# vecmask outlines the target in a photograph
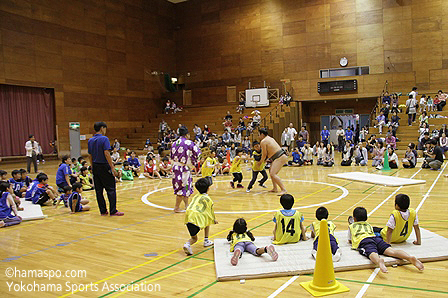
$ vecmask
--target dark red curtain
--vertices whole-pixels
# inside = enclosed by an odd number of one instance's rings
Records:
[[[37,141],[41,146],[44,154],[52,153],[53,151],[48,142],[55,140],[54,98],[54,89],[5,85],[0,85],[0,105],[1,109],[0,124],[0,156],[14,156],[25,155],[25,144],[30,134],[34,135]]]

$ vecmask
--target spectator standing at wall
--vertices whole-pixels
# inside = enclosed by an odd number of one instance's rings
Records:
[[[321,140],[324,144],[325,148],[329,141],[330,135],[329,129],[328,131],[327,126],[324,125],[323,130],[321,132]]]
[[[341,125],[340,124],[339,128],[336,133],[337,134],[338,142],[338,151],[341,152],[344,150],[345,138],[345,132]]]
[[[35,173],[38,173],[37,155],[38,151],[39,144],[38,143],[35,139],[34,135],[30,135],[28,140],[25,145],[27,161],[27,172],[31,174],[31,163],[33,163],[34,167]]]
[[[289,133],[288,132],[288,127],[286,127],[283,132],[281,138],[281,144],[282,148],[286,148],[288,151],[291,144],[291,138]]]
[[[345,140],[347,141],[351,141],[349,142],[353,143],[354,134],[351,128],[352,127],[347,127],[347,131],[345,133]]]
[[[306,131],[306,127],[304,124],[301,128],[301,131],[299,132],[299,136],[302,136],[303,141],[308,142],[309,142],[309,134],[307,130]]]
[[[292,149],[294,147],[295,139],[297,135],[297,131],[296,130],[293,126],[293,123],[290,123],[288,128],[286,129],[288,129],[288,133],[290,137],[290,147],[291,145],[290,149]]]

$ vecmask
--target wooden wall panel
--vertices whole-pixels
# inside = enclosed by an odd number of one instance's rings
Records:
[[[181,32],[189,32],[185,41],[177,42],[177,52],[182,53],[183,59],[177,58],[177,69],[181,72],[197,72],[196,78],[189,78],[186,83],[199,82],[201,88],[224,86],[229,79],[235,81],[238,90],[244,90],[247,81],[254,77],[260,77],[259,82],[266,80],[272,85],[284,78],[291,78],[296,99],[316,99],[324,97],[316,93],[316,83],[319,79],[319,69],[339,67],[340,57],[348,57],[350,66],[370,66],[373,80],[355,77],[359,82],[359,91],[353,96],[364,97],[376,96],[381,92],[384,82],[382,74],[388,74],[389,86],[396,86],[399,92],[408,92],[412,86],[417,84],[422,92],[435,90],[422,90],[433,86],[431,71],[448,68],[448,42],[442,37],[448,34],[448,23],[445,16],[448,12],[448,1],[436,0],[415,1],[409,0],[334,0],[330,1],[318,0],[269,0],[239,1],[217,0],[211,2],[198,0],[181,3],[176,6]],[[221,66],[212,70],[223,75],[205,77],[201,69],[204,51],[210,57],[222,59]],[[219,12],[219,22],[211,25],[201,18],[206,14]],[[208,96],[207,93],[193,91],[193,103],[205,102],[200,96]],[[395,73],[405,74],[413,80],[400,81]],[[214,97],[215,103],[226,102],[225,94]],[[213,7],[212,11],[203,12],[203,5]],[[235,59],[239,54],[239,72]],[[196,57],[194,62],[187,57]],[[184,39],[179,33],[177,38]],[[229,34],[240,38],[232,38]]]
[[[163,0],[152,0],[150,5],[140,1],[109,0],[103,1],[27,1],[9,0],[0,2],[0,83],[31,86],[54,87],[56,96],[56,122],[58,126],[59,144],[62,153],[68,152],[68,121],[80,121],[82,133],[92,133],[94,122],[101,120],[112,123],[111,128],[120,129],[147,122],[161,107],[160,98],[163,92],[159,84],[144,72],[153,69],[175,73],[175,63],[176,43],[174,33],[175,5]],[[146,112],[136,114],[137,110]],[[233,59],[234,66],[239,66]]]

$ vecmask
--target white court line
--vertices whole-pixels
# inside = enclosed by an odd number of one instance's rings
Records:
[[[429,196],[430,193],[434,187],[440,177],[448,164],[447,162],[439,174],[424,196],[420,203],[416,209],[416,213],[419,210],[425,201]],[[361,289],[356,296],[356,298],[361,298],[366,292],[370,285],[371,284],[365,284]],[[379,268],[376,268],[367,281],[368,282],[372,282],[376,276],[379,272]],[[423,169],[421,167],[420,170],[415,173],[411,178],[421,170]],[[396,190],[397,191],[403,187],[403,185]],[[385,202],[383,201],[382,205]],[[370,212],[369,215],[370,217]]]
[[[299,277],[299,275],[296,275],[291,278],[280,287],[274,292],[269,296],[267,297],[269,298],[273,298],[277,296],[279,294],[285,289]]]
[[[400,186],[393,192],[384,200],[371,211],[368,215],[369,217],[372,214],[388,201],[388,200],[400,190],[405,186]],[[410,179],[414,178],[422,169],[421,167],[420,169],[409,178]]]
[[[293,280],[294,277],[289,280],[282,286],[269,296],[269,298],[271,298],[275,297],[279,294],[296,279]],[[352,205],[352,206],[341,213],[334,218],[335,219],[339,217],[346,212],[356,205],[363,201],[369,197],[384,186],[381,186],[367,196],[366,196],[361,200]],[[401,186],[390,195],[382,202],[379,206],[383,205],[388,199],[400,189],[404,186]],[[369,280],[371,279],[373,280],[378,273],[379,269],[377,269],[379,268],[375,269],[371,276],[370,275]],[[421,170],[420,168],[416,173],[415,173],[409,178],[411,179],[417,175]],[[379,207],[377,206],[378,208],[375,208],[369,215],[375,212]],[[367,289],[369,285],[364,285],[363,288],[367,286],[364,291],[364,293]]]
[[[305,180],[285,179],[282,181],[293,182],[313,183],[339,188],[342,192],[342,194],[336,198],[332,199],[328,201],[322,202],[315,204],[293,208],[291,208],[297,210],[299,209],[303,209],[325,205],[338,201],[346,197],[349,193],[347,189],[341,186],[324,182]],[[171,211],[174,209],[164,206],[158,205],[149,201],[148,197],[154,193],[166,190],[172,187],[166,187],[152,191],[151,191],[143,195],[141,199],[143,203],[153,207],[169,211]],[[242,211],[244,210],[238,211],[215,211],[214,214],[243,214],[258,213],[275,212],[279,210],[274,209],[272,210],[250,210]],[[215,181],[218,182],[228,182],[223,180],[221,181]]]
[[[429,196],[429,194],[432,190],[445,169],[447,167],[448,163],[446,163],[442,170],[440,172],[436,179],[435,179],[433,183],[426,194],[424,196],[420,203],[416,209],[416,212],[418,212],[422,206],[423,204]]]
[[[364,284],[360,291],[358,293],[355,298],[361,298],[365,293],[370,285],[371,284]],[[373,282],[373,281],[379,272],[381,270],[378,268],[376,268],[372,273],[366,282],[369,283]]]

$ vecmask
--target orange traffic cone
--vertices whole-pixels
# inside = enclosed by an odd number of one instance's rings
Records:
[[[320,225],[320,231],[316,261],[313,280],[308,282],[301,282],[300,285],[306,289],[310,293],[314,296],[322,296],[345,292],[349,291],[349,288],[336,281],[334,271],[330,241],[327,220],[322,219]]]

